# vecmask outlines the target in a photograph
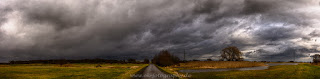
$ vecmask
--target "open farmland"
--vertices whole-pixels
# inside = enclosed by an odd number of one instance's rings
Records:
[[[60,66],[62,65],[52,64],[15,64],[11,65],[0,65],[0,78],[11,79],[84,79],[112,79],[116,78],[121,79],[125,79],[130,78],[130,74],[134,74],[135,73],[144,67],[148,65],[146,64],[101,64],[101,67],[96,68],[97,64],[67,64]]]
[[[159,68],[169,73],[177,76],[181,78],[183,78],[189,76],[191,75],[187,75],[184,73],[179,73],[178,70],[189,69],[211,69],[228,68],[238,68],[249,67],[266,66],[264,63],[258,62],[241,61],[193,61],[185,63],[180,63],[180,66],[174,65],[176,66],[160,67]]]
[[[249,67],[264,66],[265,66],[265,64],[260,62],[256,62],[242,61],[193,61],[195,62],[180,63],[180,66],[175,66],[173,67],[188,68],[190,69],[195,68],[234,68]]]
[[[270,79],[319,79],[320,77],[319,72],[320,74],[320,67],[308,64],[301,64],[299,65],[286,65],[276,66],[272,66],[268,69],[264,70],[260,70],[242,71],[233,71],[215,72],[210,72],[194,73],[190,73],[188,74],[192,75],[191,79],[267,79],[265,78]]]
[[[186,73],[178,72],[179,70],[190,69],[223,69],[228,68],[226,69],[235,68],[244,67],[246,66],[250,68],[250,66],[267,66],[262,63],[262,65],[260,65],[260,63],[253,62],[250,64],[250,62],[229,62],[209,61],[198,61],[196,62],[182,63],[180,67],[175,66],[167,67],[160,67],[162,70],[180,77],[180,78],[203,79],[263,79],[267,78],[274,79],[293,79],[291,78],[298,79],[319,79],[320,77],[319,72],[320,74],[320,66],[313,64],[305,63],[301,63],[298,65],[283,65],[271,66],[267,69],[263,70],[243,70],[245,71],[238,70],[224,71],[210,72],[206,72]],[[250,65],[240,65],[239,65],[239,63],[248,64]],[[216,66],[215,63],[219,63]],[[225,65],[225,67],[222,66]]]

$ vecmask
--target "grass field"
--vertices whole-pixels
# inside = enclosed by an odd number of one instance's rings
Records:
[[[191,73],[192,77],[190,78],[195,79],[226,79],[224,78],[231,79],[240,79],[238,78],[245,79],[320,79],[320,67],[308,64],[301,64],[299,65],[289,65],[273,66],[266,70],[261,70],[243,71],[233,71],[215,72],[211,72],[195,73]]]
[[[315,65],[320,66],[320,63],[312,63],[312,65]]]
[[[130,78],[130,75],[133,74],[138,71],[144,67],[148,65],[149,64],[101,64],[102,67],[96,68],[97,64],[67,64],[62,66],[54,64],[16,64],[12,65],[0,65],[0,78],[9,79],[115,79],[113,78],[120,79],[126,79]]]
[[[320,79],[320,65],[313,65],[306,63],[301,64],[297,65],[288,65],[272,66],[265,70],[261,70],[241,71],[232,71],[214,72],[210,72],[192,73],[188,73],[188,75],[185,74],[187,73],[179,73],[176,71],[183,69],[193,69],[214,68],[229,68],[246,67],[259,66],[263,66],[265,65],[260,63],[254,62],[223,62],[211,61],[207,62],[203,61],[202,61],[197,62],[181,63],[181,66],[161,67],[160,68],[169,73],[174,74],[179,74],[180,77],[187,76],[189,75],[191,79],[267,79],[274,79],[272,78],[281,79]]]
[[[265,64],[260,62],[256,62],[242,61],[192,61],[194,62],[180,63],[180,66],[174,66],[172,67],[186,68],[190,69],[194,68],[198,69],[201,68],[199,69],[204,68],[211,68],[209,69],[216,68],[234,68],[249,67],[261,66],[265,66]]]
[[[180,66],[161,67],[158,67],[165,71],[171,74],[173,74],[181,78],[187,77],[191,75],[187,75],[182,73],[177,72],[177,70],[186,69],[208,69],[225,68],[233,68],[250,67],[261,66],[265,66],[265,64],[260,62],[256,62],[242,61],[191,61],[193,62],[181,63],[180,62]]]

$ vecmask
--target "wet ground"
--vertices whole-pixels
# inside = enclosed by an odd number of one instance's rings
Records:
[[[214,72],[227,71],[238,70],[242,71],[247,70],[264,70],[269,68],[269,66],[276,66],[281,65],[298,65],[298,63],[266,63],[266,65],[269,65],[267,66],[252,67],[242,68],[231,68],[217,69],[193,69],[179,70],[178,72],[187,73],[191,73],[206,72]]]

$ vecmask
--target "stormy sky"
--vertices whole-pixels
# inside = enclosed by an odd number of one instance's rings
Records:
[[[252,61],[291,61],[295,58],[298,61],[312,61],[309,56],[320,52],[320,0],[0,0],[0,62],[7,62],[11,60],[61,59],[83,59],[90,58],[123,59],[132,58],[139,59],[150,58],[162,50],[168,50],[182,59],[184,49],[188,60],[197,59],[202,60],[210,58],[217,60],[221,50],[228,46],[236,46],[244,53],[243,57],[247,60]]]

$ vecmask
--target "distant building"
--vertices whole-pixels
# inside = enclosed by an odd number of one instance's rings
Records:
[[[316,54],[310,57],[313,57],[313,62],[315,63],[319,63],[320,61],[320,55],[318,54]]]

